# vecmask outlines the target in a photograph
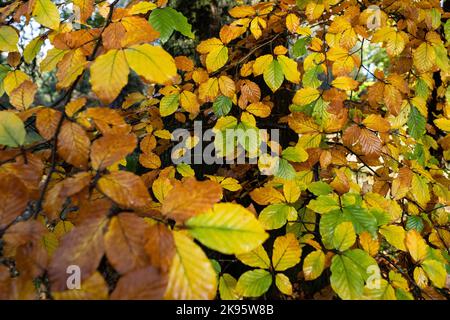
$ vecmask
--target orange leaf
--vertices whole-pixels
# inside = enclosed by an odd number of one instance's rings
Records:
[[[81,272],[80,275],[82,281],[88,279],[96,270],[104,253],[103,232],[107,222],[107,217],[104,215],[97,215],[85,220],[74,228],[62,238],[60,245],[54,254],[49,267],[48,273],[52,290],[57,291],[63,291],[67,289],[68,267],[74,265],[79,267]]]
[[[116,300],[162,300],[168,283],[167,275],[161,274],[156,268],[150,267],[146,267],[129,273],[120,278],[115,289],[111,295],[111,299]]]
[[[98,182],[98,187],[100,191],[122,207],[127,208],[133,208],[138,209],[147,206],[150,202],[150,196],[146,187],[140,177],[130,172],[124,171],[116,171],[102,177]]]
[[[130,133],[131,134],[123,135],[116,134],[106,135],[94,141],[92,145],[90,157],[91,157],[92,168],[96,170],[102,170],[111,165],[123,159],[135,149],[137,144],[137,139],[135,135]]]
[[[62,126],[59,135],[58,134],[57,148],[59,155],[67,162],[77,167],[82,168],[87,168],[89,153],[90,144],[90,140],[88,136],[82,127],[76,123],[68,121],[65,121]]]
[[[107,231],[104,236],[105,249],[108,260],[119,273],[124,274],[136,269],[141,268],[148,264],[148,258],[144,249],[145,240],[144,236],[147,225],[143,218],[137,216],[131,213],[122,213],[112,218]]]
[[[167,196],[163,200],[161,209],[163,214],[179,222],[183,222],[191,217],[204,212],[211,208],[213,204],[219,201],[222,197],[222,189],[218,183],[211,181],[205,181],[201,182],[197,181],[193,178],[189,178],[184,181],[177,184],[170,190]]]

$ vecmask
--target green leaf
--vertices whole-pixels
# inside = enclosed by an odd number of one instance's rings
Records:
[[[333,247],[338,250],[340,251],[344,251],[350,248],[355,243],[356,239],[356,235],[353,226],[354,225],[350,222],[343,222],[339,224],[338,224],[333,235]]]
[[[422,116],[417,108],[413,106],[411,106],[411,108],[408,119],[407,123],[408,127],[408,131],[409,133],[414,139],[419,140],[422,138],[426,131],[425,129],[426,125],[426,121],[425,117]]]
[[[41,48],[44,43],[44,40],[40,37],[38,37],[34,39],[25,47],[23,55],[25,62],[29,64],[32,62],[39,52]]]
[[[441,262],[434,260],[428,259],[424,261],[423,261],[421,265],[428,277],[432,282],[434,286],[438,288],[442,288],[445,286],[447,277],[447,273],[445,267],[445,265]]]
[[[280,159],[278,165],[278,169],[275,173],[275,176],[281,178],[288,180],[290,180],[295,179],[296,173],[296,172],[292,165],[285,159]]]
[[[259,215],[258,219],[266,230],[271,230],[278,229],[285,225],[290,214],[296,212],[295,208],[284,203],[277,204],[273,204],[268,206],[263,209]]]
[[[368,209],[362,208],[358,206],[348,206],[343,208],[343,212],[347,220],[352,221],[356,233],[359,234],[363,232],[363,231],[367,231],[373,235],[375,235],[377,231],[378,224],[376,219],[373,215]]]
[[[213,110],[217,117],[225,116],[229,113],[232,107],[232,101],[229,97],[221,95],[217,97],[213,104]]]
[[[313,200],[311,200],[307,206],[307,207],[315,212],[323,214],[337,209],[341,209],[337,199],[331,195],[320,195],[317,199]]]
[[[327,249],[333,249],[333,238],[334,232],[338,224],[345,221],[344,216],[340,210],[335,210],[322,215],[320,219],[319,226],[320,235],[322,236],[322,241],[324,245]]]
[[[324,182],[319,181],[311,183],[308,187],[308,190],[312,193],[317,196],[326,195],[332,192],[332,187],[326,183]]]
[[[445,36],[447,42],[450,42],[450,20],[447,20],[444,26]]]
[[[2,65],[0,63],[0,98],[5,93],[4,89],[3,82],[4,79],[11,70],[8,66]]]
[[[241,295],[245,297],[258,297],[264,294],[270,287],[272,283],[272,275],[268,271],[261,269],[257,269],[255,270],[247,271],[241,275],[237,283],[236,287],[236,291]]]
[[[293,46],[292,50],[293,58],[297,58],[306,54],[307,52],[307,46],[310,41],[310,38],[308,37],[305,37],[298,39]]]
[[[190,218],[186,223],[190,234],[204,245],[212,249],[225,254],[239,254],[251,251],[264,242],[268,236],[260,223],[251,212],[240,205],[231,203],[221,203],[214,205],[214,208],[205,213]]]
[[[160,113],[163,118],[172,114],[178,109],[179,105],[179,94],[172,94],[163,97],[160,102]]]
[[[279,88],[282,84],[284,80],[284,76],[283,71],[280,64],[277,60],[272,60],[268,67],[264,70],[263,77],[266,83],[270,89],[274,92],[279,89]]]
[[[317,65],[305,71],[303,75],[302,80],[303,85],[307,87],[318,88],[322,83],[321,79],[320,81],[318,77],[318,76],[323,73],[323,70],[321,65]]]
[[[303,162],[307,160],[308,158],[308,154],[302,147],[298,146],[294,147],[287,147],[287,148],[283,150],[282,155],[283,158],[289,161],[296,162]]]
[[[26,131],[24,125],[22,121],[17,115],[12,112],[6,111],[0,111],[0,145],[3,145],[11,147],[18,147],[24,144],[26,135]]]
[[[330,281],[333,289],[339,296],[341,299],[349,300],[362,299],[365,282],[372,273],[372,269],[379,269],[375,260],[364,251],[359,249],[355,249],[347,251],[342,254],[333,257],[330,269],[331,273]]]
[[[406,230],[416,229],[419,233],[420,232],[423,230],[424,226],[424,224],[422,218],[419,216],[410,216],[407,218],[406,225]]]
[[[166,7],[153,10],[149,17],[149,21],[152,26],[160,33],[160,39],[163,43],[167,41],[175,30],[188,37],[192,39],[196,36],[192,33],[192,26],[188,22],[186,17],[181,13],[170,7]]]

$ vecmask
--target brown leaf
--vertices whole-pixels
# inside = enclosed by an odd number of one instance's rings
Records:
[[[167,286],[167,277],[165,274],[161,274],[155,267],[145,267],[129,273],[120,278],[115,289],[111,295],[111,299],[116,300],[162,300]]]
[[[52,139],[55,134],[61,116],[61,112],[50,108],[43,108],[38,111],[36,117],[36,126],[40,135],[45,139],[48,140]]]
[[[146,237],[147,241],[145,245],[145,250],[150,259],[150,264],[155,267],[160,269],[164,273],[168,272],[175,253],[175,247],[173,235],[171,231],[164,225],[159,223],[152,226],[148,229],[146,233]]]
[[[76,167],[84,169],[87,168],[90,144],[90,140],[88,136],[82,127],[76,123],[67,121],[62,124],[61,130],[58,136],[57,147],[58,152],[63,159]]]
[[[41,159],[36,155],[31,153],[27,153],[27,161],[25,164],[23,157],[16,158],[16,162],[7,163],[2,166],[3,170],[12,174],[19,178],[22,182],[27,188],[32,198],[36,197],[38,193],[39,185],[42,179],[44,165]]]
[[[70,197],[76,194],[88,186],[91,180],[91,174],[86,172],[82,172],[75,175],[57,183],[48,191],[45,197],[43,204],[43,208],[46,213],[48,218],[52,220],[59,218],[63,205],[68,197]]]
[[[52,290],[57,291],[63,291],[67,289],[66,281],[68,277],[67,268],[70,266],[75,265],[80,268],[82,281],[89,278],[96,270],[104,253],[103,233],[108,220],[103,216],[95,216],[90,219],[85,220],[74,228],[62,238],[60,245],[53,255],[48,271],[50,281]]]
[[[0,229],[5,227],[16,219],[20,215],[23,213],[27,206],[29,199],[28,191],[27,189],[20,179],[13,175],[8,173],[0,173]]]
[[[135,149],[137,144],[137,137],[131,133],[126,135],[106,135],[94,141],[91,148],[91,158],[92,168],[96,170],[102,170],[111,165],[123,159]]]
[[[121,207],[126,208],[138,209],[147,206],[150,202],[150,196],[146,187],[140,177],[130,172],[122,171],[116,171],[102,177],[98,182],[98,187],[100,191],[121,206]]]
[[[183,222],[191,217],[204,212],[211,208],[213,204],[219,201],[222,197],[222,188],[217,182],[211,181],[206,181],[200,182],[195,180],[195,178],[189,178],[180,183],[176,184],[169,192],[168,195],[164,198],[161,209],[163,214],[179,222]]]
[[[363,153],[370,156],[374,155],[378,155],[379,156],[381,152],[382,143],[378,136],[374,133],[369,130],[365,129],[361,129],[359,138],[359,142]]]
[[[52,292],[52,296],[57,300],[103,300],[108,298],[108,286],[106,282],[102,276],[99,272],[95,272],[95,273],[81,284],[81,288],[78,290],[74,290],[72,289],[60,292]]]
[[[33,102],[35,95],[37,91],[37,85],[32,82],[27,80],[25,81],[19,86],[11,92],[10,97],[10,102],[16,109],[20,110],[24,110],[28,109]]]
[[[107,258],[112,265],[119,273],[124,274],[136,269],[141,268],[148,264],[148,258],[144,249],[145,241],[145,233],[148,226],[144,219],[131,213],[122,213],[112,218],[107,231],[104,236],[105,249]]]

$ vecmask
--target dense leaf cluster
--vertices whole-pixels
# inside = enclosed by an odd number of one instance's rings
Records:
[[[400,0],[289,0],[243,3],[232,8],[215,38],[198,39],[187,18],[166,1],[20,0],[0,2],[0,299],[241,299],[245,298],[320,299],[445,299],[449,297],[450,116],[449,15],[437,0],[418,1]],[[195,150],[204,138],[194,129],[196,120],[216,134],[231,129],[245,133],[256,132],[263,137],[252,143],[239,135],[231,141],[232,151],[215,139],[216,158],[226,159],[239,146],[240,153],[231,157],[257,158],[257,163],[221,162],[212,165],[171,162]],[[197,42],[195,56],[172,56],[169,47],[174,34]],[[175,151],[174,130],[186,128],[190,136]],[[278,129],[280,135],[264,134],[262,129]]]

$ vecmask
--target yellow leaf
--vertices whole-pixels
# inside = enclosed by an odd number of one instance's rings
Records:
[[[444,131],[450,132],[450,119],[443,118],[439,118],[439,119],[434,120],[435,125],[439,128]]]
[[[202,41],[196,48],[196,50],[201,54],[207,54],[212,51],[223,46],[223,44],[221,40],[217,38],[213,38]]]
[[[195,115],[199,113],[200,109],[200,105],[195,94],[189,91],[185,90],[180,94],[180,103],[182,108],[190,113]]]
[[[280,64],[284,74],[285,78],[290,82],[298,84],[300,81],[300,73],[297,68],[297,62],[283,55],[278,55],[277,59]]]
[[[305,87],[297,91],[293,99],[293,103],[300,106],[304,106],[309,104],[318,99],[320,95],[320,93],[317,89],[310,87]]]
[[[62,60],[58,64],[58,71],[56,75],[58,79],[57,88],[66,88],[70,87],[75,80],[83,73],[84,69],[87,64],[87,61],[85,56],[81,49],[77,49],[66,54]]]
[[[390,125],[389,121],[383,118],[379,115],[373,114],[371,114],[365,118],[362,123],[368,128],[376,131],[383,132],[388,132],[390,129]]]
[[[287,202],[292,203],[296,202],[299,198],[301,193],[301,190],[299,184],[294,180],[287,180],[283,185],[283,192]]]
[[[243,6],[238,6],[233,8],[229,10],[229,13],[232,17],[237,18],[243,18],[249,16],[255,15],[255,10],[252,6],[246,5],[241,5]]]
[[[256,76],[261,75],[273,60],[273,56],[271,54],[267,54],[259,57],[256,59],[253,65],[253,74]]]
[[[50,0],[35,0],[35,6],[33,11],[33,15],[37,22],[44,26],[54,30],[58,30],[60,23],[60,15],[58,9],[54,3]]]
[[[365,231],[359,235],[359,241],[362,247],[365,251],[369,253],[370,256],[374,256],[377,254],[380,247],[380,244],[377,238],[373,238],[371,234],[369,232]]]
[[[265,269],[269,269],[270,267],[270,260],[268,255],[265,249],[260,245],[253,250],[249,252],[241,254],[236,255],[236,258],[246,265],[253,267]]]
[[[428,280],[427,276],[422,268],[418,266],[418,267],[415,268],[413,274],[414,280],[419,287],[423,289],[427,287],[428,285]]]
[[[258,117],[265,118],[269,116],[271,112],[271,108],[267,105],[262,102],[258,102],[256,103],[252,103],[246,108],[246,112],[247,111]]]
[[[29,81],[31,81],[30,77],[26,74],[23,72],[19,70],[15,70],[8,73],[6,77],[4,78],[3,83],[4,88],[5,92],[9,95],[24,82],[28,80]]]
[[[250,24],[250,30],[256,40],[260,38],[262,36],[262,32],[261,28],[264,29],[265,29],[266,25],[266,21],[263,19],[259,17],[257,17],[253,19]]]
[[[333,240],[333,247],[338,250],[343,251],[344,251],[350,248],[354,244],[356,240],[356,236],[354,228],[352,222],[343,222],[339,224],[338,224],[336,228],[334,229]]]
[[[58,49],[56,48],[51,48],[47,53],[46,57],[41,61],[40,66],[40,71],[43,72],[48,72],[52,71],[63,58],[67,51]]]
[[[228,49],[227,47],[222,45],[223,46],[218,46],[208,53],[206,57],[206,66],[209,73],[213,72],[223,67],[228,60]]]
[[[414,261],[418,262],[423,261],[426,257],[428,253],[428,247],[425,241],[422,237],[419,232],[414,229],[410,229],[406,234],[405,243],[408,250],[414,260]]]
[[[379,231],[385,238],[389,244],[393,245],[395,247],[400,250],[405,251],[407,250],[405,244],[406,231],[400,226],[390,225],[388,226],[382,226]]]
[[[288,295],[292,295],[293,290],[292,289],[292,285],[288,277],[285,275],[281,273],[277,273],[275,277],[275,283],[278,289],[284,294]]]
[[[165,296],[166,299],[173,300],[209,300],[215,298],[217,287],[217,277],[210,261],[200,247],[186,235],[180,232],[175,231],[173,234],[175,242],[176,252],[171,265],[169,273],[169,280]]]
[[[225,76],[220,76],[218,82],[219,88],[221,92],[223,95],[228,97],[232,99],[235,94],[235,91],[236,89],[234,81],[229,77],[224,75]]]
[[[298,16],[294,14],[290,13],[292,14],[288,14],[286,18],[286,26],[288,30],[292,33],[295,33],[300,25],[300,20]]]
[[[219,282],[219,291],[221,300],[238,300],[240,297],[238,293],[236,292],[235,287],[236,289],[237,280],[229,274],[225,273],[220,277]]]
[[[251,251],[261,244],[267,239],[268,235],[253,213],[238,204],[226,203],[215,204],[213,208],[203,213],[189,219],[186,224],[191,235],[207,247],[225,254],[239,254]]]
[[[204,102],[211,102],[215,100],[219,93],[219,82],[217,78],[210,78],[205,82],[200,85],[198,91],[199,95],[199,99]]]
[[[332,86],[333,86],[339,89],[346,90],[352,90],[356,89],[359,83],[355,80],[349,77],[345,76],[339,76],[341,77],[336,77],[332,82]]]
[[[127,61],[124,52],[121,50],[109,50],[107,53],[97,57],[91,66],[91,79],[92,89],[101,100],[106,103],[111,103],[119,94],[128,81],[129,69]]]
[[[135,45],[129,48],[125,49],[125,53],[128,64],[137,74],[143,77],[148,81],[152,83],[164,84],[172,82],[177,77],[177,69],[173,57],[162,48],[159,46],[153,46],[149,44],[143,44],[141,45]]]
[[[281,236],[275,239],[273,247],[272,261],[273,266],[276,271],[283,271],[294,266],[300,262],[300,258],[302,250],[301,249],[298,241],[294,234],[289,233],[284,236]]]
[[[318,2],[316,1],[311,1],[307,4],[305,12],[309,21],[315,20],[319,18],[322,14],[325,8],[323,4],[316,3]]]
[[[13,27],[7,26],[4,26],[0,27],[0,51],[7,52],[17,52],[18,50],[17,44],[19,40],[19,36],[17,32]]]
[[[430,70],[434,65],[436,58],[436,54],[434,49],[431,44],[427,43],[428,42],[423,42],[415,51],[413,55],[414,66],[415,66],[420,73],[424,73],[430,71]]]
[[[426,205],[430,200],[430,194],[428,184],[425,178],[417,174],[414,174],[412,178],[411,189],[411,193],[414,199],[423,207],[427,206]]]
[[[305,280],[313,280],[319,277],[322,273],[324,269],[325,265],[325,255],[321,250],[317,250],[312,252],[305,258],[303,265],[303,271],[305,278]]]
[[[78,23],[79,22],[84,23],[92,14],[94,10],[94,1],[92,0],[73,0],[74,7],[75,6],[76,6],[79,13],[76,17]]]

